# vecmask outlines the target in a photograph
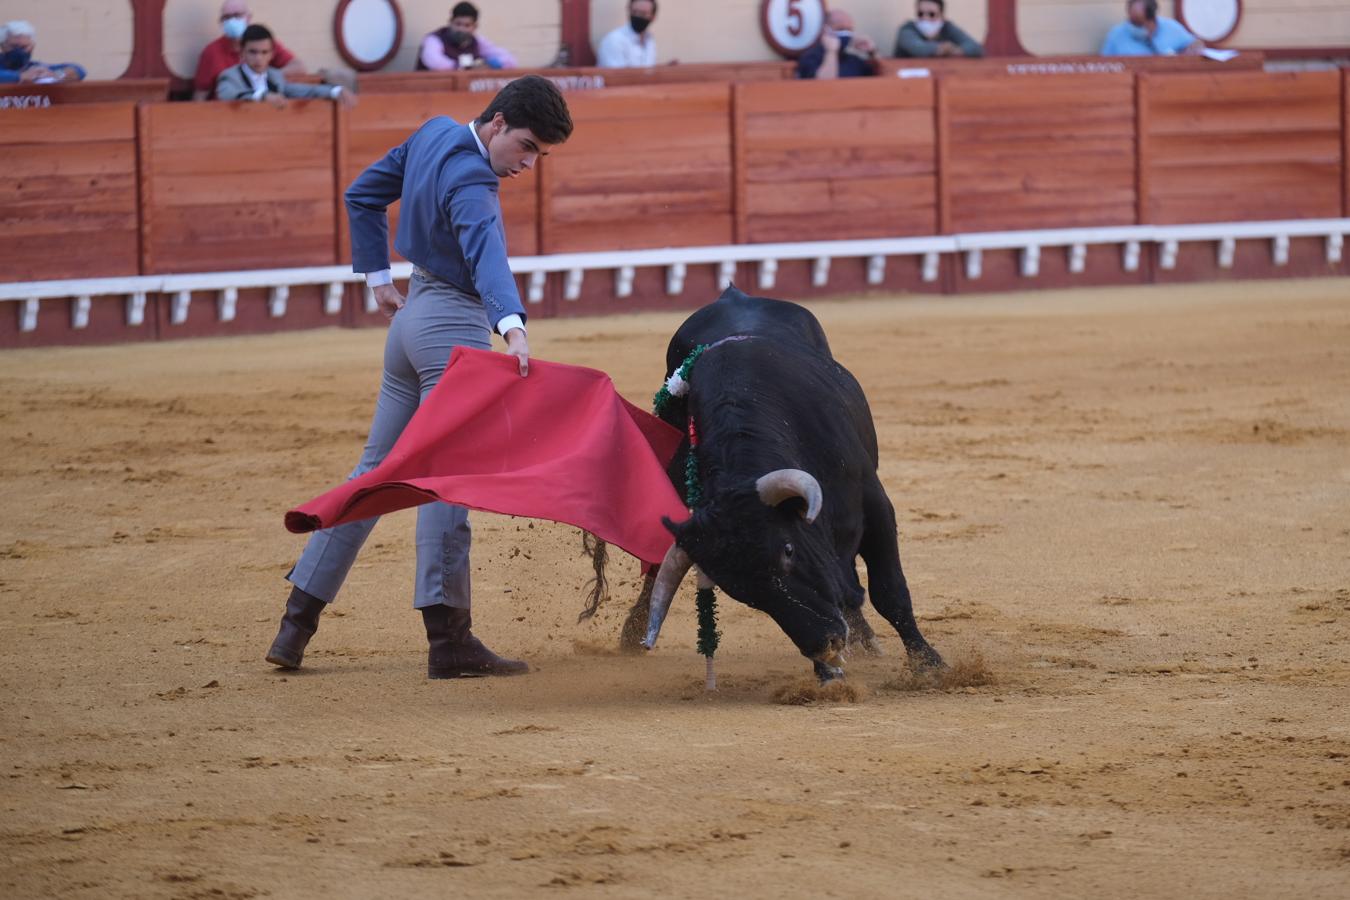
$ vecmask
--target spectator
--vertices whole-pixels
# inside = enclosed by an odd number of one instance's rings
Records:
[[[916,17],[903,25],[897,35],[893,55],[900,58],[961,57],[982,57],[984,53],[983,47],[967,33],[945,18],[945,0],[918,0],[916,7]]]
[[[855,33],[852,16],[841,9],[833,9],[829,12],[819,41],[798,57],[797,78],[823,80],[847,77],[876,76],[879,67],[875,42],[865,35]]]
[[[31,59],[35,47],[36,30],[30,22],[16,19],[0,27],[0,84],[25,82],[32,83],[46,83],[80,81],[86,77],[84,68],[72,63],[46,64]]]
[[[476,32],[480,12],[471,2],[459,2],[452,9],[449,25],[425,36],[420,49],[416,66],[417,70],[448,70],[485,67],[496,69],[517,68],[517,61],[511,53],[495,45]]]
[[[657,14],[657,0],[628,0],[629,22],[610,32],[601,40],[597,53],[597,65],[606,68],[627,68],[650,67],[656,64],[657,57],[655,39],[646,32]]]
[[[220,9],[219,23],[224,34],[205,47],[200,57],[194,80],[193,100],[207,100],[212,98],[218,78],[222,72],[241,63],[241,39],[253,16],[245,0],[223,0]],[[305,66],[283,45],[277,40],[274,44],[273,64],[290,76],[305,74]]]
[[[1128,0],[1127,5],[1127,21],[1118,24],[1108,33],[1101,50],[1102,56],[1202,55],[1206,46],[1176,20],[1159,15],[1157,0]]]
[[[286,106],[288,98],[301,99],[331,99],[350,107],[355,104],[355,95],[339,85],[320,85],[287,83],[282,70],[270,67],[275,55],[275,42],[269,29],[259,24],[249,24],[240,39],[243,63],[228,68],[219,75],[215,88],[216,97],[221,100],[241,100],[266,101],[279,108]]]

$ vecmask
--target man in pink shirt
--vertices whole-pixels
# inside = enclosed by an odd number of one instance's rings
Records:
[[[207,100],[213,98],[218,76],[227,69],[241,64],[241,37],[252,20],[252,14],[245,0],[222,0],[219,20],[223,34],[205,47],[200,57],[194,80],[193,100]],[[305,66],[279,41],[275,41],[273,57],[271,64],[289,76],[305,74]]]
[[[517,68],[517,61],[511,53],[495,45],[476,32],[479,10],[471,2],[459,2],[452,9],[449,25],[427,35],[422,42],[416,66],[416,70],[451,70],[482,67],[497,69]]]

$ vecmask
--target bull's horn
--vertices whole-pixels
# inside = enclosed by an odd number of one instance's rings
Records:
[[[674,596],[686,574],[692,565],[692,559],[677,545],[673,544],[664,559],[657,574],[650,599],[647,632],[642,645],[649,650],[653,648]]]
[[[806,509],[802,517],[809,523],[814,522],[822,507],[822,491],[818,482],[811,474],[799,469],[779,469],[764,475],[756,481],[756,488],[761,501],[767,505],[775,506],[792,497],[798,497],[806,501]]]

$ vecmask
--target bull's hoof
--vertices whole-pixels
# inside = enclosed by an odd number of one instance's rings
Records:
[[[849,650],[873,657],[882,656],[883,652],[877,637],[859,608],[847,608],[844,613],[844,617],[849,629],[847,645]]]
[[[813,665],[816,676],[820,684],[824,685],[835,680],[839,680],[844,678],[844,671],[842,667],[833,666],[817,661],[813,661]]]
[[[910,667],[916,673],[931,673],[944,670],[949,668],[938,652],[926,643],[921,646],[906,650]]]

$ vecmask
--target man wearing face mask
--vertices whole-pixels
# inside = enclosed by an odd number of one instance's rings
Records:
[[[902,26],[897,35],[893,55],[898,58],[965,57],[983,57],[983,47],[967,33],[945,18],[945,0],[918,0],[916,7],[916,17]]]
[[[30,22],[15,19],[0,28],[0,84],[69,82],[82,80],[86,74],[83,68],[72,63],[46,64],[33,60],[32,56],[36,42],[36,30]]]
[[[241,40],[252,19],[252,14],[245,0],[223,0],[220,8],[219,19],[222,35],[204,48],[201,54],[194,79],[193,99],[198,101],[212,99],[217,81],[221,73],[230,68],[241,65]],[[305,66],[279,41],[275,41],[271,65],[283,71],[288,77],[305,73]]]
[[[454,6],[448,26],[428,35],[423,39],[416,66],[416,70],[452,70],[485,66],[494,69],[517,68],[517,61],[509,52],[493,44],[477,32],[479,10],[471,2],[460,2]]]
[[[506,84],[478,119],[463,126],[446,117],[434,118],[358,176],[345,193],[350,228],[353,271],[363,273],[380,307],[391,320],[383,358],[383,378],[367,443],[353,478],[378,466],[443,374],[455,345],[489,349],[493,330],[502,336],[522,378],[528,374],[529,358],[524,311],[509,263],[498,193],[500,180],[532,170],[540,157],[568,139],[574,127],[561,92],[544,77],[528,75]],[[437,501],[418,507],[414,607],[421,612],[428,640],[429,679],[525,674],[528,664],[493,654],[471,631],[468,516],[464,508]],[[265,659],[282,668],[298,668],[325,606],[333,601],[375,521],[367,519],[315,532],[287,579],[293,586],[278,633]],[[387,207],[397,200],[401,204],[395,249],[415,265],[406,300],[391,283]],[[528,423],[522,423],[521,439],[529,440]]]
[[[597,51],[597,66],[609,68],[638,68],[655,66],[657,57],[655,40],[648,30],[657,13],[657,0],[628,0],[629,22],[610,32],[602,39]]]
[[[1141,56],[1202,55],[1206,46],[1176,20],[1160,15],[1157,0],[1128,0],[1127,5],[1127,20],[1113,27],[1106,37],[1100,54],[1104,56]]]
[[[802,53],[797,62],[797,78],[823,80],[850,77],[863,77],[876,75],[879,67],[876,45],[868,36],[855,32],[853,19],[849,13],[839,9],[829,10],[819,41]]]

